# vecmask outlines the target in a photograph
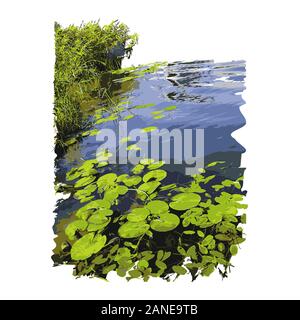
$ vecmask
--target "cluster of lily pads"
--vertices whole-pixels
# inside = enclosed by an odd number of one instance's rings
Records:
[[[121,277],[125,277],[129,280],[133,278],[140,278],[146,281],[151,277],[160,277],[168,280],[189,273],[194,281],[199,275],[208,276],[217,269],[225,278],[231,266],[231,257],[237,254],[239,246],[245,239],[243,233],[242,224],[246,223],[245,210],[247,206],[243,201],[245,193],[241,190],[243,177],[233,180],[221,177],[214,168],[223,162],[215,162],[208,165],[196,175],[192,176],[189,182],[183,184],[165,183],[168,179],[168,172],[163,169],[164,162],[151,159],[143,159],[129,173],[115,174],[107,161],[87,160],[81,166],[71,169],[66,175],[66,183],[59,188],[79,202],[80,208],[58,224],[57,235],[53,258],[56,264],[74,264],[74,276],[94,276],[106,279],[108,273],[114,271]]]

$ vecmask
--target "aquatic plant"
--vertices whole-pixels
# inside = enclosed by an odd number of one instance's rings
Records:
[[[55,123],[57,132],[56,139],[57,144],[63,145],[68,137],[86,126],[82,114],[80,106],[89,103],[99,96],[100,85],[99,84],[99,77],[102,72],[119,69],[121,65],[122,60],[125,56],[130,57],[133,48],[136,43],[138,38],[136,34],[130,34],[129,29],[125,24],[115,21],[108,25],[101,27],[98,22],[82,23],[79,27],[72,25],[63,29],[58,23],[55,23],[55,55],[56,53],[54,80],[54,105]]]
[[[190,181],[182,185],[164,183],[168,176],[163,162],[150,159],[144,159],[132,169],[130,174],[115,174],[107,161],[99,161],[91,159],[84,162],[81,166],[72,168],[66,175],[66,183],[60,186],[60,191],[71,194],[74,199],[82,204],[80,208],[61,221],[57,227],[56,247],[54,251],[53,259],[57,265],[62,263],[74,265],[74,276],[94,276],[105,279],[109,272],[116,271],[119,276],[128,279],[138,278],[148,281],[150,277],[158,277],[168,280],[189,273],[194,281],[199,275],[208,276],[216,270],[225,278],[232,267],[231,257],[237,254],[239,246],[245,240],[242,227],[246,220],[245,210],[247,206],[243,201],[245,193],[241,190],[243,177],[233,180],[223,178],[213,169],[222,162],[215,162],[207,165],[206,169],[191,177]],[[125,210],[120,204],[128,203],[129,207]]]

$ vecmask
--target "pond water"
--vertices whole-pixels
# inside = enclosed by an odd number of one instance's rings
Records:
[[[171,273],[184,274],[187,270],[181,267],[187,257],[195,261],[188,267],[195,280],[198,268],[205,275],[209,275],[220,264],[226,268],[222,276],[226,276],[231,256],[236,254],[238,245],[244,241],[242,228],[238,225],[245,222],[245,216],[236,216],[239,209],[245,209],[246,205],[239,203],[243,198],[242,184],[244,169],[240,167],[241,156],[245,149],[232,136],[233,132],[246,124],[240,108],[244,103],[241,94],[244,90],[245,61],[218,63],[211,61],[195,61],[146,65],[103,74],[100,80],[100,89],[93,95],[100,97],[94,104],[85,106],[83,112],[88,127],[71,139],[66,152],[58,156],[55,162],[56,184],[67,196],[57,202],[54,230],[58,235],[54,258],[56,264],[66,263],[76,264],[76,275],[89,275],[95,273],[102,277],[115,268],[122,277],[133,267],[131,276],[148,279],[149,275],[165,277]],[[162,129],[171,131],[178,130],[184,138],[170,141],[164,135],[159,142],[160,149],[166,144],[170,150],[170,162],[156,168],[143,163],[141,172],[133,172],[134,164],[120,164],[119,152],[125,141],[134,153],[141,154],[143,158],[158,158],[151,155],[153,136]],[[201,154],[196,155],[203,161],[204,175],[194,177],[184,174],[188,164],[177,162],[185,155],[184,150],[190,145],[193,157],[200,144]],[[109,129],[118,136],[121,123],[126,123],[125,140],[116,143],[112,140],[101,140],[100,136]],[[109,240],[108,248],[95,258],[107,265],[101,268],[91,260],[98,244]],[[101,166],[93,162],[100,154],[108,156],[116,153],[117,163]],[[188,129],[195,131],[202,128],[203,137],[197,141],[194,133],[185,141],[185,135]],[[127,174],[135,174],[136,184],[118,178]],[[134,128],[138,132],[144,132],[144,136],[136,140],[132,135]],[[156,254],[158,260],[150,266],[143,256],[144,252],[150,261]],[[70,259],[70,249],[77,236],[78,241],[74,244],[74,256]],[[77,217],[81,218],[65,231],[67,225]],[[159,259],[170,256],[168,266]],[[119,253],[125,257],[120,265],[118,258]],[[167,212],[160,212],[160,206],[165,207]],[[125,242],[126,238],[131,238],[133,242]],[[114,241],[118,241],[117,247],[112,246]],[[136,268],[135,262],[142,261]],[[191,224],[193,229],[185,230]],[[181,249],[180,244],[185,247],[187,251]],[[181,143],[183,148],[176,151]],[[144,172],[144,177],[136,177]],[[141,143],[144,147],[138,152]],[[99,208],[104,202],[106,207]],[[83,251],[87,256],[81,257]],[[97,238],[98,243],[92,243]],[[152,205],[154,214],[150,209]]]
[[[128,131],[133,129],[154,126],[160,129],[165,128],[169,130],[176,128],[181,130],[199,128],[204,129],[204,143],[205,163],[216,161],[226,161],[222,168],[222,174],[229,178],[235,179],[240,176],[243,171],[240,167],[241,155],[245,150],[230,134],[245,125],[245,120],[239,108],[244,104],[241,94],[245,87],[244,83],[245,75],[245,61],[236,61],[221,63],[215,63],[211,61],[194,61],[192,62],[177,62],[155,67],[154,71],[143,73],[137,77],[133,76],[132,72],[114,75],[110,74],[104,75],[101,84],[107,89],[110,99],[104,100],[103,105],[108,104],[120,105],[125,110],[118,112],[120,119],[99,124],[93,124],[90,130],[97,129],[110,128],[116,131],[118,126],[118,121],[129,115],[133,116],[127,123]],[[65,173],[74,166],[82,164],[85,160],[95,159],[97,150],[100,144],[96,135],[84,137],[74,144],[70,146],[65,154],[56,160],[56,174],[58,182],[65,182]],[[74,206],[68,201],[63,201],[57,209],[58,217],[63,216],[74,210]],[[99,105],[93,105],[85,110],[85,117],[90,119],[92,124],[95,119]],[[169,106],[176,106],[176,109],[163,113],[163,117],[156,119],[154,113]],[[169,171],[182,171],[182,165],[168,166]],[[151,107],[137,109],[133,107],[147,104],[155,104]],[[148,66],[143,66],[140,70],[145,70]],[[120,165],[114,169],[120,171]]]

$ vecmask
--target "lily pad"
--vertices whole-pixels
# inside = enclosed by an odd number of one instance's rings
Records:
[[[148,209],[144,208],[134,208],[127,216],[127,220],[133,222],[141,222],[143,221],[149,216],[150,212]]]
[[[123,120],[125,120],[126,121],[131,119],[134,118],[134,115],[130,114],[132,115],[128,115],[123,118]]]
[[[192,193],[182,193],[176,195],[172,198],[172,202],[170,203],[170,207],[175,210],[181,211],[189,209],[197,206],[201,199],[201,198],[198,194]]]
[[[121,238],[135,238],[139,237],[147,232],[149,228],[149,225],[145,223],[138,222],[134,222],[128,221],[119,228],[118,232]]]
[[[158,120],[166,117],[164,116],[166,115],[161,114],[161,115],[154,116],[153,119]]]
[[[150,210],[152,214],[159,215],[159,214],[168,212],[169,208],[168,204],[166,202],[159,200],[153,200],[155,201],[150,201],[146,206],[146,208]]]
[[[148,170],[155,170],[163,166],[165,163],[164,161],[157,161],[159,162],[155,162],[153,163],[148,166]]]
[[[171,111],[176,109],[178,107],[176,106],[169,106],[163,109],[166,111]]]
[[[183,275],[187,273],[187,271],[184,267],[180,266],[173,266],[172,268],[174,272],[178,274],[179,275]]]
[[[75,221],[74,221],[69,224],[68,225],[65,230],[65,233],[70,240],[74,240],[76,239],[75,235],[78,230],[80,231],[84,231],[87,228],[88,224],[86,221],[81,220],[77,220]]]
[[[142,180],[143,179],[139,176],[130,176],[132,177],[128,177],[122,180],[122,181],[125,185],[129,187],[139,184]]]
[[[174,214],[167,213],[165,214],[161,214],[159,218],[157,219],[152,220],[150,224],[152,230],[153,229],[155,231],[162,232],[166,232],[170,231],[174,229],[180,224],[180,220],[178,216]]]
[[[144,183],[139,186],[138,191],[140,191],[139,195],[143,195],[143,192],[145,192],[149,195],[153,193],[160,185],[161,183],[157,181],[149,181],[151,182]]]
[[[106,242],[106,236],[103,236],[99,234],[95,235],[94,233],[88,233],[81,238],[75,242],[71,249],[71,258],[74,260],[85,260],[101,250],[104,246]]]
[[[140,164],[145,165],[143,166],[150,165],[155,162],[155,160],[150,158],[144,158],[146,159],[141,159],[140,162]]]
[[[141,109],[148,108],[156,105],[152,103],[147,103],[149,104],[139,105],[138,105],[133,108],[137,109]]]
[[[90,176],[82,178],[75,183],[74,187],[77,188],[83,187],[95,181],[96,177],[94,176]]]
[[[90,202],[81,208],[77,211],[76,216],[84,220],[86,220],[88,216],[96,210],[103,209],[109,209],[111,205],[110,202],[100,199],[98,199]]]
[[[87,231],[91,232],[94,231],[100,231],[104,230],[111,220],[111,219],[100,213],[96,213],[96,214],[91,215],[89,219],[88,220],[89,224],[87,228]]]
[[[167,176],[167,172],[164,170],[153,170],[144,175],[143,180],[144,182],[148,182],[149,180],[153,179],[157,181],[161,181],[162,180]]]
[[[157,127],[153,126],[148,126],[150,127],[146,127],[142,129],[142,132],[146,133],[154,131],[158,129]]]
[[[67,172],[66,176],[66,180],[69,181],[75,180],[76,179],[80,177],[82,173],[83,172],[81,172],[76,168],[72,168],[71,170]]]

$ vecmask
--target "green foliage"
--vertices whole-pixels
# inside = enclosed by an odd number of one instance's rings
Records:
[[[121,277],[128,279],[138,278],[148,281],[150,277],[160,277],[168,280],[172,274],[179,275],[191,274],[193,281],[200,275],[208,276],[217,269],[225,277],[230,269],[232,256],[236,255],[240,244],[245,241],[241,224],[246,222],[245,210],[247,206],[243,204],[244,196],[239,184],[240,178],[235,181],[226,179],[220,176],[212,175],[209,171],[193,176],[190,182],[179,186],[175,184],[167,185],[161,184],[169,173],[156,167],[158,163],[151,159],[143,159],[133,169],[131,174],[118,175],[96,160],[87,160],[80,167],[70,169],[65,178],[72,183],[65,192],[71,192],[75,200],[82,202],[82,198],[87,201],[77,211],[71,214],[61,226],[58,234],[57,247],[54,251],[57,261],[74,265],[74,275],[79,276],[86,275],[106,278],[108,273],[114,271]],[[120,210],[119,203],[125,203],[129,198],[132,203],[127,211]],[[217,191],[214,187],[216,178],[223,188]],[[167,244],[171,236],[173,245]],[[164,164],[159,163],[159,168]]]
[[[83,23],[79,27],[72,25],[65,28],[61,27],[58,23],[55,23],[55,51],[56,57],[54,79],[54,103],[55,123],[57,131],[57,142],[62,143],[70,135],[83,128],[85,124],[81,111],[81,105],[86,103],[95,99],[92,93],[99,90],[99,77],[102,72],[119,69],[124,56],[130,57],[134,46],[137,42],[138,38],[136,34],[130,34],[129,29],[125,24],[114,21],[108,25],[101,27],[98,22]],[[116,54],[113,52],[119,49],[120,53]]]

